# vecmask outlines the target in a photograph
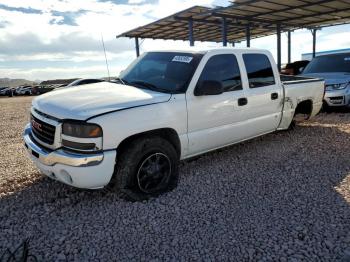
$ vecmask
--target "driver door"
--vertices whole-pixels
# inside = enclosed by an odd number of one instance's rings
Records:
[[[239,141],[243,136],[244,131],[242,125],[244,115],[243,111],[245,107],[244,103],[240,106],[238,101],[246,96],[242,85],[240,69],[236,56],[232,53],[216,54],[208,58],[198,79],[196,86],[197,87],[204,81],[208,80],[221,82],[225,91],[221,94],[215,95],[209,95],[195,96],[194,92],[190,92],[186,95],[188,111],[188,133],[189,145],[188,156],[195,155]],[[200,70],[201,66],[197,68]]]

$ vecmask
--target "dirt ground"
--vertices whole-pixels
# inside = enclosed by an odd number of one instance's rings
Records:
[[[0,98],[0,257],[7,248],[12,251],[26,239],[30,239],[30,252],[41,261],[177,261],[196,260],[277,261],[350,261],[350,112],[321,113],[311,120],[297,125],[294,130],[270,134],[253,140],[205,155],[196,160],[183,162],[180,168],[180,182],[176,189],[154,200],[142,203],[130,203],[118,198],[118,194],[79,190],[49,179],[41,175],[26,155],[21,137],[25,125],[29,119],[29,110],[32,97],[17,97],[13,98]]]

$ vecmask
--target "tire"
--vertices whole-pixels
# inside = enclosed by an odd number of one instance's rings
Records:
[[[290,124],[286,130],[287,131],[293,131],[295,129],[296,125],[296,121],[293,119]]]
[[[178,177],[179,156],[171,143],[160,137],[143,137],[134,140],[123,150],[117,153],[117,157],[115,169],[110,187],[122,193],[122,197],[128,200],[137,201],[147,200],[151,198],[156,197],[177,187]],[[149,177],[153,179],[152,181]]]
[[[327,106],[329,105],[325,102],[324,102],[322,107],[322,111],[328,114],[332,112],[332,110],[330,106]]]

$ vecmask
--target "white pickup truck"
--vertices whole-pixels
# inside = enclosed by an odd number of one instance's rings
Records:
[[[281,78],[271,54],[266,50],[221,48],[201,51],[161,51],[145,53],[133,62],[121,75],[117,83],[105,82],[55,91],[39,96],[33,100],[31,110],[31,121],[26,127],[24,133],[25,146],[31,158],[39,169],[49,177],[79,188],[95,189],[113,186],[132,199],[147,199],[158,195],[175,187],[177,183],[179,161],[185,159],[275,131],[288,129],[297,113],[310,117],[316,115],[321,107],[324,94],[324,81],[312,78],[286,77]]]

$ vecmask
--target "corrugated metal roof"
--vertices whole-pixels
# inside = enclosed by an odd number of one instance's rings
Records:
[[[116,37],[133,37],[159,39],[188,40],[189,19],[193,21],[193,34],[196,41],[222,42],[222,21],[225,17],[227,25],[227,40],[230,42],[237,42],[245,40],[247,27],[249,24],[251,38],[256,38],[268,35],[276,34],[276,30],[277,24],[280,24],[282,31],[293,30],[303,28],[317,28],[341,24],[350,23],[350,0],[235,0],[229,7],[215,8],[213,9],[200,6],[195,6],[172,15],[149,24],[129,31],[122,34]]]

